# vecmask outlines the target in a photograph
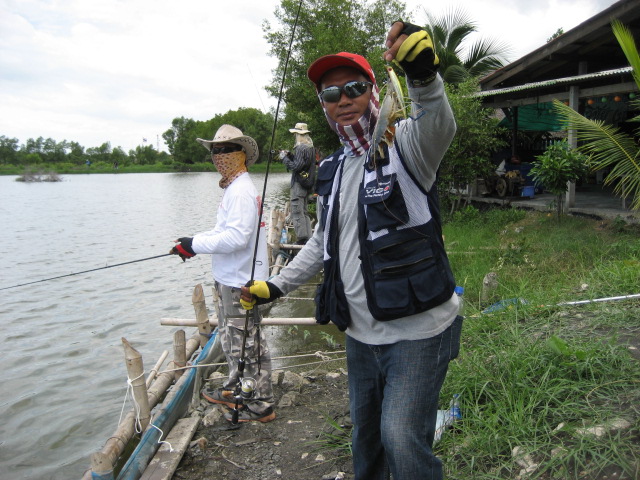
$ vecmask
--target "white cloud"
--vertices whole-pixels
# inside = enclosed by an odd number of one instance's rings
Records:
[[[241,106],[266,109],[276,105],[263,88],[271,79],[276,60],[268,55],[269,47],[263,36],[262,23],[266,19],[275,24],[273,13],[280,0],[249,0],[234,2],[191,0],[180,2],[165,0],[105,0],[94,2],[83,0],[0,0],[0,135],[18,138],[22,142],[40,136],[77,141],[85,147],[98,146],[107,141],[128,151],[141,143],[143,137],[154,143],[170,126],[173,118],[181,116],[202,120]],[[614,2],[605,0],[561,0],[507,2],[464,0],[457,3],[476,22],[481,36],[498,39],[511,44],[514,60],[542,45],[559,27],[568,30]],[[426,23],[421,0],[408,0],[408,8],[414,10],[416,23]],[[429,12],[439,15],[453,6],[435,3]]]

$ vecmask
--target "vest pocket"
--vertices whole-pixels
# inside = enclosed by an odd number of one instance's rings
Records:
[[[392,232],[375,240],[366,242],[365,254],[362,258],[368,304],[372,315],[378,320],[388,320],[416,314],[441,303],[451,296],[447,273],[439,256],[435,251],[430,239],[424,232],[409,229],[398,232]]]

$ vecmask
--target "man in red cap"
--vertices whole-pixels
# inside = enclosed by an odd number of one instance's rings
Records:
[[[346,52],[321,57],[309,67],[308,76],[315,85],[328,122],[339,137],[343,147],[322,161],[317,176],[318,225],[312,237],[289,265],[268,282],[260,281],[242,289],[241,303],[248,309],[255,303],[270,301],[296,288],[324,269],[324,279],[316,297],[316,318],[319,323],[333,322],[346,333],[351,418],[354,424],[352,449],[355,478],[361,480],[386,480],[389,470],[395,480],[442,479],[442,463],[432,452],[440,390],[450,361],[458,355],[462,323],[455,283],[443,244],[436,180],[439,165],[455,133],[455,122],[445,94],[442,79],[436,74],[439,61],[428,33],[416,25],[395,21],[387,36],[385,60],[397,62],[405,72],[413,107],[412,116],[396,125],[394,142],[380,153],[371,136],[379,119],[380,104],[374,72],[364,57]]]

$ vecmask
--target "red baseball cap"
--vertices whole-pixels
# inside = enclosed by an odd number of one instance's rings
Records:
[[[310,66],[307,73],[309,79],[317,86],[318,86],[324,74],[330,70],[339,67],[349,67],[354,68],[360,71],[374,83],[376,82],[374,73],[368,61],[362,56],[347,52],[341,52],[336,54],[323,56],[314,61]]]

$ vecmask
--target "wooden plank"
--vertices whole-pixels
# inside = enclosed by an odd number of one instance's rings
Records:
[[[198,416],[179,419],[164,441],[169,443],[174,451],[171,451],[167,443],[163,443],[147,467],[140,480],[170,480],[178,466],[196,431],[200,421]]]

